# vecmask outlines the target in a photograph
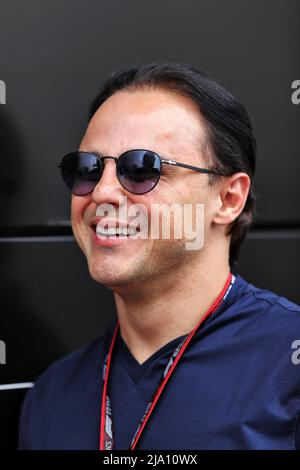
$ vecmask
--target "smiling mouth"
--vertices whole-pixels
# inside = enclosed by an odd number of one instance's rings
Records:
[[[109,226],[102,227],[98,225],[94,224],[91,227],[98,237],[124,237],[133,236],[137,235],[140,231],[140,227],[107,227]]]

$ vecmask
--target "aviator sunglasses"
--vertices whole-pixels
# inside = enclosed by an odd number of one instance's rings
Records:
[[[104,159],[115,159],[117,178],[124,189],[134,194],[144,194],[154,189],[160,178],[162,171],[162,164],[166,164],[193,170],[203,173],[229,176],[225,174],[217,171],[197,167],[171,160],[162,158],[156,153],[150,150],[142,149],[133,149],[122,153],[119,157],[107,156],[102,156],[98,153],[92,152],[77,151],[65,155],[57,165],[61,170],[61,174],[64,182],[73,195],[82,196],[92,193],[98,183],[102,175],[104,168]]]

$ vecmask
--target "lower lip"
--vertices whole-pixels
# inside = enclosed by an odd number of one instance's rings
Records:
[[[95,231],[91,228],[91,232],[92,230],[94,244],[98,246],[112,247],[115,246],[128,242],[131,238],[130,236],[110,236],[108,237],[100,235],[98,236]]]

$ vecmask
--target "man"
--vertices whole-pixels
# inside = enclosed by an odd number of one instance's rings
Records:
[[[90,274],[94,280],[114,290],[118,318],[103,336],[84,348],[52,364],[39,378],[25,400],[20,421],[20,449],[300,449],[300,370],[296,358],[295,340],[300,339],[300,307],[273,293],[256,287],[231,271],[238,257],[239,248],[252,221],[255,204],[253,181],[255,166],[255,141],[248,116],[244,108],[231,94],[198,70],[185,64],[161,62],[115,72],[107,81],[93,103],[90,121],[78,151],[65,156],[60,165],[64,181],[72,192],[72,228],[77,242],[86,257]],[[197,206],[204,207],[202,223],[197,225],[196,233],[203,233],[203,243],[194,249],[188,249],[186,232],[180,237],[174,237],[180,217],[176,212],[171,223],[170,237],[153,236],[154,213],[152,209],[157,204],[182,208],[191,205],[194,223]],[[134,224],[128,213],[139,206],[148,223]],[[158,221],[166,220],[163,211],[158,210]]]

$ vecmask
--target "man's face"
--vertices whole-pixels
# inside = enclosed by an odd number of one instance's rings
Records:
[[[118,225],[120,202],[126,196],[127,210],[134,204],[143,204],[148,214],[149,234],[151,229],[151,204],[204,204],[205,228],[205,237],[204,244],[208,243],[214,208],[217,201],[217,191],[208,185],[208,176],[191,170],[163,164],[164,173],[154,189],[144,195],[135,195],[125,190],[120,184],[116,175],[116,165],[114,160],[106,159],[102,177],[92,193],[85,196],[72,196],[72,224],[74,236],[86,256],[90,273],[94,280],[115,289],[119,286],[142,285],[146,282],[155,280],[159,283],[163,278],[171,280],[183,264],[192,263],[199,259],[203,250],[193,251],[185,250],[185,239],[134,239],[127,237],[114,246],[99,246],[95,241],[95,220],[97,207],[102,204],[112,204],[116,210],[116,225]],[[206,168],[200,143],[205,141],[204,121],[194,103],[188,98],[162,90],[145,90],[132,92],[124,91],[115,93],[100,106],[90,122],[80,146],[81,151],[97,152],[103,155],[118,156],[130,149],[148,149],[158,153],[161,157],[196,166]]]

